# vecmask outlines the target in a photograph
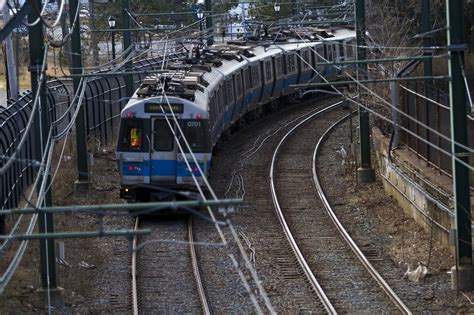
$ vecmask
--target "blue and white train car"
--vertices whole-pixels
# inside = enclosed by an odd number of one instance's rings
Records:
[[[207,107],[200,103],[192,102],[182,98],[157,96],[153,97],[139,98],[136,92],[132,99],[122,111],[120,128],[117,146],[117,161],[121,184],[121,197],[145,201],[150,199],[150,193],[157,187],[175,188],[180,186],[180,189],[195,187],[191,174],[195,174],[199,184],[203,184],[199,170],[191,155],[188,145],[196,158],[202,171],[207,175],[209,173],[211,156],[211,139],[207,132],[209,128]],[[179,128],[183,133],[187,141],[187,145],[181,136],[178,144],[174,136],[180,134]],[[159,191],[154,194],[164,196],[168,193]],[[189,160],[191,169],[188,168],[185,159]],[[173,115],[178,119],[178,125],[174,120]],[[180,152],[180,145],[184,152]]]
[[[219,138],[245,116],[261,112],[277,99],[297,94],[297,90],[291,85],[312,82],[320,82],[322,76],[331,81],[341,73],[330,63],[354,60],[353,46],[356,32],[346,29],[334,29],[314,34],[313,40],[305,41],[299,37],[276,43],[268,40],[264,42],[231,42],[213,46],[201,52],[198,58],[169,62],[165,70],[145,80],[121,113],[121,120],[116,154],[121,183],[121,196],[128,199],[144,201],[167,198],[168,191],[195,189],[195,179],[201,187],[203,183],[200,168],[205,176],[209,174],[212,152]],[[343,67],[350,68],[350,64]]]

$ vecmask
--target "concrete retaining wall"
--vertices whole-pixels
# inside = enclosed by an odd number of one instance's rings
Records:
[[[372,131],[373,142],[377,158],[377,162],[386,192],[398,201],[399,205],[403,208],[405,213],[411,217],[429,233],[433,232],[433,237],[452,251],[454,250],[450,244],[450,231],[454,225],[454,213],[451,206],[452,200],[451,193],[444,191],[442,187],[429,180],[426,174],[431,169],[426,170],[423,165],[419,166],[416,162],[413,162],[413,153],[407,150],[396,150],[393,154],[392,162],[389,159],[387,153],[389,143],[389,139],[383,136],[379,130],[375,128]],[[443,177],[442,181],[447,181]],[[442,175],[438,175],[441,179]]]

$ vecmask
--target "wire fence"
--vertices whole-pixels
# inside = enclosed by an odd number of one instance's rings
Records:
[[[127,102],[125,77],[122,73],[114,76],[101,76],[99,71],[96,77],[86,81],[83,103],[85,115],[88,140],[95,139],[104,145],[112,143],[116,137],[115,133],[118,126],[120,113]],[[27,188],[31,185],[40,164],[35,159],[34,129],[30,129],[26,143],[21,150],[17,159],[0,178],[0,209],[6,209],[18,207]],[[21,95],[17,101],[8,101],[5,108],[0,107],[0,158],[0,167],[4,165],[11,155],[25,131],[25,127],[30,116],[33,103],[33,96],[30,90]],[[47,83],[47,102],[50,120],[53,124],[53,136],[57,136],[66,131],[74,116],[75,106],[70,106],[74,96],[73,83],[71,79],[60,80],[56,79]],[[135,62],[133,66],[133,71],[154,71],[161,68],[162,57],[153,57]],[[4,216],[0,216],[0,234],[8,234],[10,220]],[[146,73],[134,75],[133,80],[136,89],[146,75]],[[169,59],[183,57],[183,53],[170,54]]]

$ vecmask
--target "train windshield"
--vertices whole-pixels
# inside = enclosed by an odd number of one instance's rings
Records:
[[[186,139],[193,153],[201,153],[210,152],[210,140],[206,132],[208,124],[208,120],[199,119],[197,120],[184,120],[180,121],[180,125]],[[185,152],[189,152],[189,150],[181,136],[180,138],[180,142]]]
[[[167,121],[164,119],[156,119],[154,122],[154,151],[173,151],[174,147],[174,136]],[[175,129],[174,128],[174,122],[170,120],[171,128]]]
[[[148,151],[148,143],[146,140],[146,136],[148,128],[147,125],[143,119],[123,119],[121,122],[118,146],[118,151],[143,152]]]

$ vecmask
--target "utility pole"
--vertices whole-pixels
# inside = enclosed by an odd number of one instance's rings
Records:
[[[112,57],[113,63],[114,65],[116,61],[115,62],[116,57],[115,44],[115,33],[112,29],[111,36],[112,53]]]
[[[88,190],[89,182],[89,174],[87,152],[85,113],[84,106],[81,106],[75,121],[76,131],[77,164],[78,177],[75,183],[75,189],[83,192]],[[80,32],[80,18],[78,13],[76,22],[76,10],[78,10],[78,0],[70,0],[70,8],[69,13],[70,23],[71,27],[74,24],[71,37],[72,61],[71,73],[74,75],[81,75],[83,71],[82,68],[82,56]],[[73,79],[74,92],[78,93],[80,78],[76,76]]]
[[[14,56],[13,48],[12,33],[11,33],[5,38],[6,50],[5,48],[6,54],[6,64],[8,76],[8,97],[11,99],[17,100],[19,95],[17,75],[16,62]],[[5,5],[3,9],[3,15],[4,25],[6,25],[10,19],[9,6]]]
[[[375,181],[375,172],[371,165],[370,134],[370,129],[369,114],[367,110],[360,106],[358,110],[359,122],[360,154],[361,166],[357,171],[361,182],[371,182]],[[365,0],[356,0],[355,11],[357,46],[357,60],[360,61],[366,60],[366,36],[365,13]],[[357,63],[357,80],[364,80],[368,78],[367,71],[367,63]],[[358,86],[359,101],[360,103],[364,102],[364,90]]]
[[[297,9],[298,4],[296,0],[291,0],[291,12],[292,16],[295,16],[298,12],[298,7]]]
[[[29,43],[30,61],[29,70],[31,73],[31,85],[34,96],[40,88],[38,111],[34,112],[34,125],[35,159],[40,162],[43,156],[46,152],[46,144],[49,132],[49,114],[47,102],[45,82],[45,77],[44,75],[42,84],[38,81],[41,76],[41,70],[45,52],[46,50],[42,23],[38,23],[29,28]],[[54,240],[40,240],[40,257],[41,279],[42,288],[50,293],[57,292],[57,287],[55,245]],[[40,233],[54,233],[53,218],[52,214],[48,213],[43,213],[38,215]],[[46,191],[41,207],[52,207],[52,197],[51,190]],[[46,177],[46,187],[50,187],[51,180],[48,168],[37,175],[40,176],[40,183]],[[28,23],[34,23],[39,17],[37,10],[31,10],[28,16]],[[34,0],[33,6],[42,7],[42,0]],[[39,194],[42,188],[38,188]]]
[[[66,38],[65,41],[64,45],[62,50],[60,50],[60,56],[62,54],[71,73],[72,61],[71,62],[72,55],[71,46],[71,42],[70,38]],[[68,34],[69,30],[68,31],[67,21],[64,17],[60,22],[61,28],[61,33],[63,38]],[[65,10],[69,11],[71,9],[70,8],[69,4],[65,4]],[[60,64],[62,61],[60,57],[59,59]]]
[[[472,257],[472,242],[470,198],[469,169],[459,161],[469,164],[469,152],[460,145],[468,147],[466,91],[462,71],[464,64],[464,53],[467,48],[464,37],[464,0],[446,0],[449,61],[450,88],[451,130],[452,167],[455,214],[455,228],[454,233],[456,249],[456,265],[451,269],[452,289],[463,290],[474,290],[474,271]]]
[[[124,29],[123,34],[123,45],[122,50],[123,58],[126,59],[130,56],[133,50],[132,42],[131,37],[131,23],[129,14],[130,10],[130,0],[122,0],[122,9],[123,23],[122,28]],[[134,88],[133,75],[129,73],[131,72],[133,67],[132,60],[128,60],[125,64],[125,70],[128,74],[125,75],[126,91],[126,96],[131,97],[134,92]],[[131,46],[131,50],[126,53],[126,52]]]
[[[99,66],[100,62],[99,57],[99,50],[98,46],[97,33],[95,32],[91,32],[90,34],[91,38],[91,42],[93,58],[93,65],[95,66]],[[89,0],[89,15],[90,29],[96,29],[95,16],[95,11],[94,0]]]
[[[431,6],[430,2],[433,0],[422,0],[422,32],[423,36],[424,56],[428,57],[432,55],[432,34],[428,34],[432,31],[431,20]],[[424,61],[424,77],[432,77],[432,60],[431,58]],[[431,98],[430,92],[432,89],[432,80],[424,80],[424,89],[425,95],[427,99]],[[428,102],[429,101],[425,100],[425,121],[429,126],[429,109]],[[425,148],[427,155],[428,160],[430,160],[430,147],[428,143],[426,143]],[[425,139],[429,140],[429,130],[425,130],[421,136],[425,135]]]
[[[206,21],[206,32],[207,34],[207,30],[210,29],[210,35],[207,39],[207,45],[209,46],[214,44],[214,27],[213,23],[212,6],[211,0],[205,0]]]

